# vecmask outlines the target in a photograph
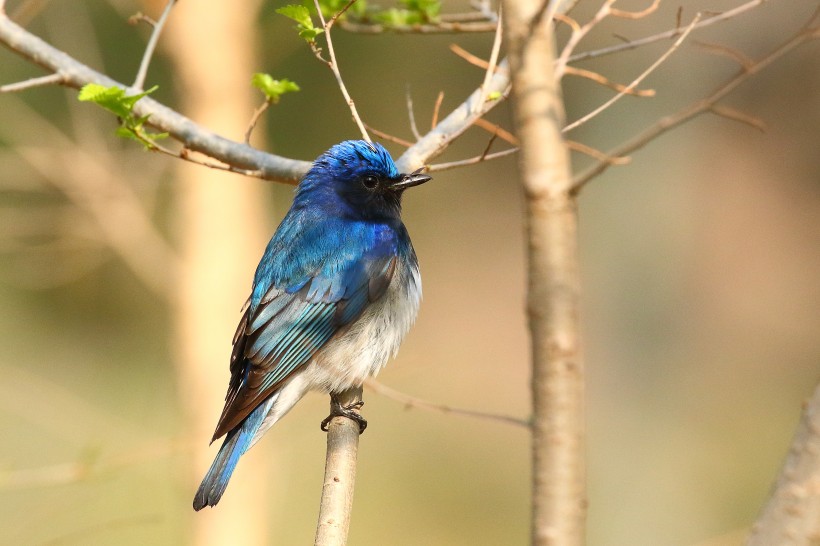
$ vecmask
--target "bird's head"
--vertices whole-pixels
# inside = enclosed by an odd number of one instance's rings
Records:
[[[318,158],[298,187],[296,201],[311,202],[338,209],[341,214],[373,219],[399,217],[401,197],[405,189],[422,184],[432,178],[417,171],[410,174],[400,174],[388,151],[378,143],[371,144],[360,140],[351,140],[336,144]]]

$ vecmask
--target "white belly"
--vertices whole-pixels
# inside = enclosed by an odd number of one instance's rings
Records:
[[[368,378],[378,373],[390,357],[395,356],[402,340],[415,320],[421,297],[421,280],[417,269],[397,265],[392,281],[382,298],[368,307],[360,318],[343,334],[329,343],[306,368],[304,374],[310,389],[326,392],[339,392],[361,384]]]

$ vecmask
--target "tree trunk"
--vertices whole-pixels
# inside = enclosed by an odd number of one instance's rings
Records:
[[[584,380],[579,327],[580,288],[578,258],[576,204],[571,192],[571,172],[568,152],[561,135],[565,117],[559,85],[551,69],[555,60],[552,22],[545,16],[533,29],[531,21],[542,5],[543,0],[506,0],[503,5],[506,36],[512,75],[512,97],[517,134],[520,140],[520,171],[526,202],[528,273],[527,307],[532,347],[533,440],[532,541],[534,545],[580,545],[584,543],[586,510],[584,448]]]

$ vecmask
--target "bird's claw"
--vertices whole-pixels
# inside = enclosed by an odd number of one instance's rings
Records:
[[[364,405],[364,401],[358,401],[343,407],[336,397],[331,396],[331,412],[321,423],[321,430],[327,433],[329,424],[334,417],[340,416],[345,417],[354,421],[359,425],[359,431],[361,435],[367,427],[367,420],[356,411],[352,410],[358,410]]]

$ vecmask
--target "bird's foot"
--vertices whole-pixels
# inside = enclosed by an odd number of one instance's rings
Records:
[[[344,407],[336,397],[331,395],[331,413],[321,423],[321,430],[327,432],[330,421],[335,417],[342,416],[355,421],[359,426],[359,431],[361,435],[367,427],[367,420],[357,412],[352,410],[358,410],[364,405],[364,401],[359,401]]]

